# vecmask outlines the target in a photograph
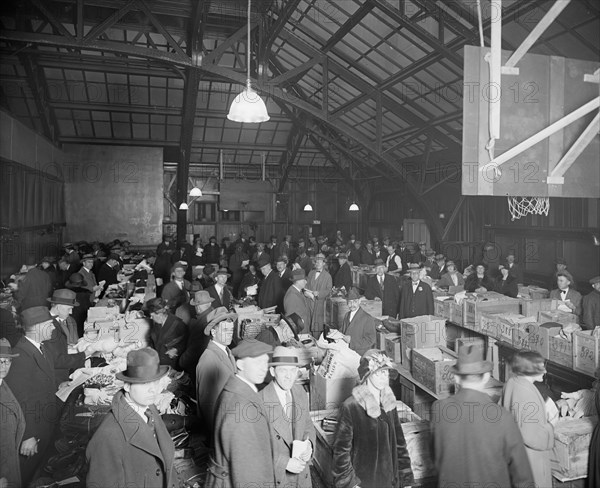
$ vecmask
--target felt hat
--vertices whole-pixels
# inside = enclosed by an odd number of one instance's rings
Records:
[[[449,266],[454,266],[456,269],[456,264],[454,263],[455,262],[450,260],[446,262],[446,268],[451,267]]]
[[[147,301],[143,306],[143,310],[149,314],[153,313],[164,312],[168,311],[168,305],[166,300],[160,297],[156,297]]]
[[[439,261],[440,260],[446,259],[444,255],[440,253],[435,256],[435,259]]]
[[[51,264],[56,262],[56,258],[51,256],[44,256],[40,262],[41,263],[46,262]]]
[[[304,325],[303,320],[297,313],[293,312],[287,316],[283,316],[283,320],[289,325],[296,334],[298,334],[304,329]]]
[[[435,251],[431,250],[427,250],[425,253],[426,257],[434,257],[435,255]]]
[[[283,255],[276,258],[275,262],[277,263],[282,262],[286,264],[288,263],[288,259],[287,256]]]
[[[47,299],[50,303],[55,304],[60,304],[72,306],[78,306],[79,304],[76,300],[76,294],[74,291],[67,289],[59,289],[54,291],[52,297]]]
[[[408,266],[408,270],[410,271],[415,270],[419,270],[423,267],[418,263],[409,263]]]
[[[269,366],[277,367],[278,366],[299,366],[299,358],[297,352],[292,348],[282,346],[278,346],[274,349],[272,357],[269,362]]]
[[[19,354],[18,353],[14,354],[12,352],[11,346],[9,341],[5,338],[1,338],[0,341],[0,358],[14,358],[19,356]]]
[[[173,272],[177,269],[181,269],[186,270],[188,265],[187,266],[187,262],[183,261],[176,261],[178,262],[174,263],[171,269],[171,272]]]
[[[347,254],[342,252],[343,253],[339,253],[337,257],[339,258],[337,259],[346,259],[346,260],[348,259],[348,255]]]
[[[219,307],[216,309],[211,311],[207,316],[207,325],[204,330],[204,334],[208,336],[210,335],[210,331],[216,326],[225,321],[233,321],[237,319],[238,315],[235,313],[231,313],[224,307]]]
[[[292,271],[292,279],[294,282],[297,281],[301,280],[306,279],[305,271],[301,268]]]
[[[384,351],[373,349],[368,349],[363,355],[360,360],[358,368],[358,372],[361,384],[365,382],[373,373],[383,370],[388,370],[397,374],[397,370],[395,368],[391,359]]]
[[[117,379],[128,383],[134,383],[139,384],[153,382],[168,374],[169,366],[164,365],[160,365],[159,356],[155,350],[149,347],[131,351],[127,355],[127,369],[114,375]]]
[[[218,276],[220,275],[224,275],[230,278],[231,274],[229,274],[227,269],[225,268],[221,268],[217,271],[216,275]]]
[[[555,263],[556,264],[561,264],[566,266],[567,265],[567,261],[563,258],[556,258]]]
[[[84,261],[91,260],[93,261],[95,259],[93,255],[94,254],[86,254],[82,256],[81,260],[82,262]]]
[[[212,303],[213,299],[207,291],[203,290],[200,290],[195,292],[194,296],[189,303],[193,306],[202,305],[210,303]]]
[[[87,283],[81,273],[77,272],[78,273],[73,273],[69,278],[69,280],[66,286],[79,287],[86,287]]]
[[[258,263],[259,268],[261,268],[264,266],[265,266],[271,262],[269,257],[266,253],[262,253],[258,260],[257,265]]]
[[[325,261],[326,259],[325,255],[321,253],[318,253],[317,255],[316,253],[315,260],[320,260]]]
[[[74,247],[73,243],[67,242],[68,243],[64,243],[63,248],[66,249],[73,249]]]
[[[357,288],[353,287],[349,290],[349,291],[346,298],[348,301],[351,300],[357,300],[361,298],[361,296]]]
[[[483,359],[483,350],[473,345],[465,345],[459,349],[457,363],[451,368],[453,373],[459,375],[482,374],[491,371],[493,367],[492,363]]]
[[[597,276],[589,280],[589,283],[592,285],[599,283],[600,283],[600,276]]]
[[[231,351],[236,359],[255,358],[267,354],[271,353],[273,350],[272,346],[260,341],[253,339],[244,339]]]
[[[25,328],[48,321],[53,319],[47,307],[43,306],[37,306],[28,308],[22,311],[21,316],[21,325]]]
[[[569,271],[566,270],[564,271],[559,272],[557,276],[563,276],[567,278],[571,283],[574,283],[574,281],[573,277]]]
[[[376,267],[381,266],[385,266],[385,264],[383,260],[379,258],[377,258],[376,260],[375,258],[374,264]]]
[[[109,260],[114,260],[118,262],[120,261],[120,256],[119,256],[116,254],[111,252],[109,256],[108,257]]]

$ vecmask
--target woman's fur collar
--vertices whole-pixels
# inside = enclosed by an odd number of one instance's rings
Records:
[[[353,396],[358,403],[366,412],[369,417],[374,418],[378,418],[381,413],[381,409],[379,403],[371,391],[367,384],[362,384],[355,387],[352,392]],[[381,406],[385,412],[387,412],[396,409],[396,399],[390,387],[388,385],[381,393]]]

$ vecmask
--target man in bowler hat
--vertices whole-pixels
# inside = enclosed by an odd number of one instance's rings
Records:
[[[473,345],[465,345],[459,350],[457,363],[452,369],[459,392],[449,398],[437,401],[433,404],[431,421],[433,444],[433,459],[439,475],[438,484],[440,488],[455,486],[476,486],[529,487],[533,486],[533,476],[520,431],[510,412],[493,401],[484,391],[492,369],[492,363],[483,359],[483,350]]]
[[[116,378],[124,382],[124,388],[115,394],[110,410],[88,444],[86,452],[89,465],[86,483],[87,488],[136,486],[134,487],[173,488],[177,479],[173,471],[174,446],[167,429],[155,405],[156,398],[163,388],[161,380],[167,373],[170,367],[159,364],[158,353],[149,347],[127,353],[127,370],[116,374]]]

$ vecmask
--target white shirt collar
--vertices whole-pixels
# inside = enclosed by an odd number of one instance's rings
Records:
[[[144,407],[137,404],[130,398],[127,392],[124,394],[124,398],[128,405],[147,423],[149,422],[149,418],[145,415],[145,411],[146,411],[148,407]]]
[[[41,343],[38,342],[31,338],[27,336],[24,336],[27,340],[37,348],[40,352],[41,354]]]
[[[563,290],[560,290],[561,294],[567,294],[569,290],[569,288],[567,288]]]
[[[358,311],[358,309],[357,309],[353,311],[350,311],[349,321],[351,322]]]
[[[258,393],[258,390],[256,386],[238,374],[235,375],[235,376],[249,386],[254,392]]]
[[[227,354],[227,347],[219,343],[213,339],[211,339],[211,342],[215,343],[213,344],[215,345],[225,353]]]
[[[411,281],[411,282],[413,290],[415,290],[420,284],[420,280],[417,282],[416,283]]]
[[[273,381],[274,388],[280,402],[285,412],[287,406],[286,391],[281,388],[277,383],[276,381]]]

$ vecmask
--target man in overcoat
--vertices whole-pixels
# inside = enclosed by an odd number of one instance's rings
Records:
[[[316,440],[315,429],[310,417],[308,398],[307,394],[301,386],[295,383],[299,372],[299,359],[295,349],[279,346],[274,349],[273,356],[269,363],[271,375],[273,379],[261,392],[271,427],[271,440],[273,448],[275,475],[277,485],[289,488],[312,488],[309,466]],[[306,447],[297,457],[292,457],[294,440],[303,441]]]
[[[339,289],[344,287],[347,293],[351,289],[352,285],[352,273],[350,265],[348,263],[348,255],[345,253],[339,253],[338,256],[339,268],[334,277],[333,285]]]
[[[593,330],[595,326],[600,326],[600,276],[596,276],[589,281],[593,289],[590,293],[583,298],[583,323],[582,327],[589,330]]]
[[[433,294],[430,286],[426,283],[420,280],[419,276],[421,269],[420,265],[413,263],[409,264],[409,272],[411,281],[403,285],[400,291],[399,319],[414,317],[424,315],[432,315],[434,311]]]
[[[306,288],[312,292],[315,298],[314,305],[313,320],[311,326],[311,332],[316,338],[321,334],[325,320],[325,300],[331,295],[332,285],[332,279],[330,273],[324,268],[326,259],[325,254],[318,253],[315,258],[315,268],[309,272]]]
[[[397,317],[399,306],[400,292],[400,288],[396,279],[386,273],[387,269],[383,260],[378,259],[375,261],[376,271],[376,275],[369,276],[365,292],[365,297],[369,300],[375,300],[382,301],[382,314],[393,318]]]
[[[433,404],[431,421],[433,454],[433,458],[438,474],[438,487],[443,488],[459,486],[493,486],[517,488],[533,487],[533,476],[521,433],[510,412],[493,401],[484,391],[486,385],[489,380],[492,363],[484,360],[481,349],[471,345],[465,345],[459,350],[457,364],[451,368],[460,391],[449,398],[437,401]]]
[[[179,358],[186,348],[188,331],[186,325],[176,316],[169,311],[166,301],[161,298],[153,298],[145,304],[146,311],[152,321],[152,323],[149,334],[149,345],[158,352],[161,364],[170,366],[175,369],[180,370]]]
[[[264,252],[258,260],[258,265],[264,278],[259,287],[258,300],[258,306],[262,309],[276,306],[276,313],[283,313],[283,298],[285,293],[279,275],[272,268],[269,255]]]
[[[314,298],[311,292],[305,289],[307,280],[303,269],[293,270],[293,285],[289,287],[284,297],[284,307],[285,315],[289,316],[293,313],[297,313],[301,317],[304,324],[312,330],[311,326],[314,304]]]
[[[176,477],[173,469],[174,449],[173,442],[163,421],[154,403],[162,388],[160,379],[166,375],[169,370],[168,366],[160,365],[158,354],[151,347],[128,352],[126,370],[116,374],[117,378],[125,383],[124,388],[115,394],[110,410],[88,444],[86,452],[89,465],[86,482],[87,488],[122,487],[171,488],[176,487]]]
[[[208,292],[213,299],[213,308],[225,307],[225,308],[229,309],[233,296],[227,285],[228,278],[231,277],[226,268],[220,268],[217,272],[215,276],[216,283],[207,289]]]
[[[276,486],[269,420],[263,401],[256,386],[263,382],[268,371],[269,355],[273,348],[264,343],[256,340],[243,340],[232,351],[236,358],[238,373],[227,381],[219,398],[214,423],[214,452],[210,461],[206,488],[240,488],[244,487],[269,488]]]
[[[349,348],[355,351],[360,355],[364,354],[368,350],[374,347],[376,340],[376,328],[374,319],[360,307],[360,295],[356,288],[352,288],[347,295],[347,301],[349,310],[343,319],[340,331],[345,336],[344,340],[349,343]]]

